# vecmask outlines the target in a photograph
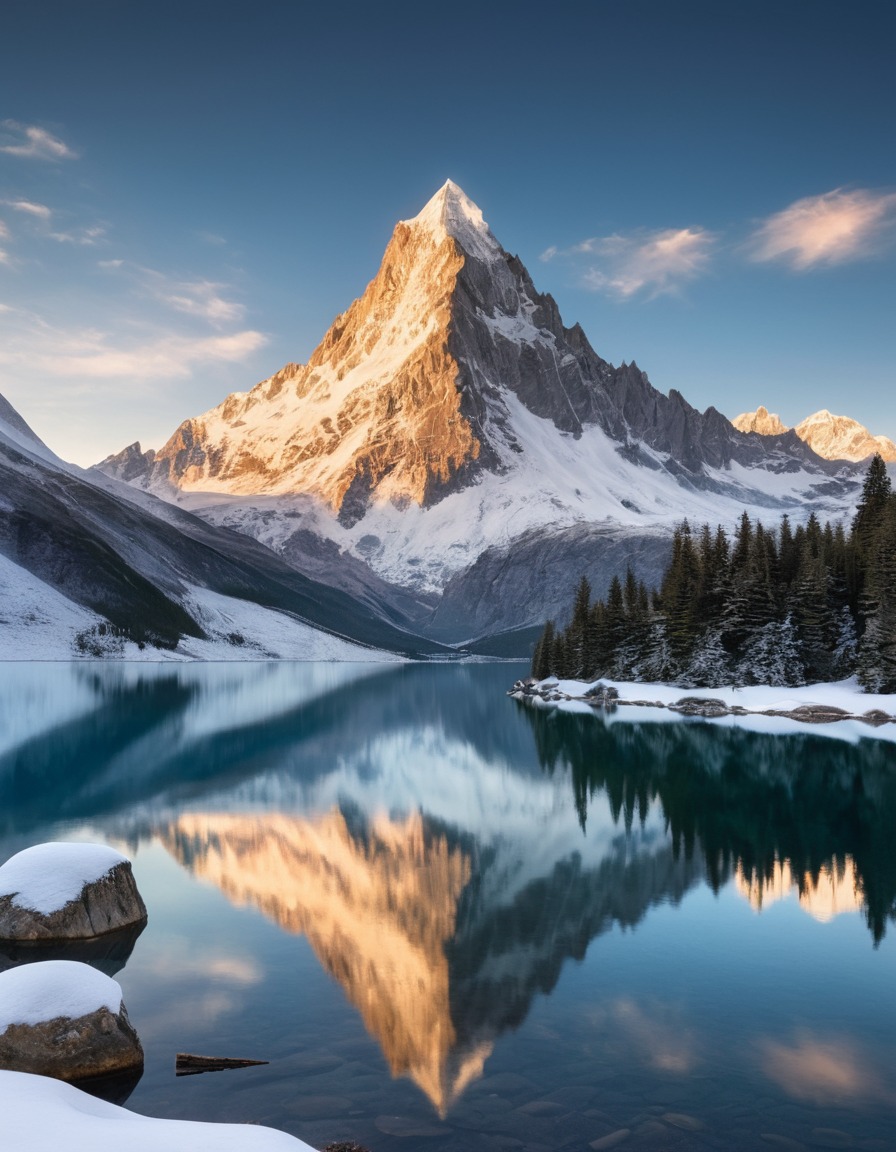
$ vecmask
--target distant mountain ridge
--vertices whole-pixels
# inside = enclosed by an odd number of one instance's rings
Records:
[[[476,205],[449,180],[415,218],[397,224],[378,273],[360,298],[336,319],[306,365],[289,364],[246,393],[234,393],[207,413],[184,421],[160,450],[143,452],[137,443],[97,465],[105,472],[191,509],[208,520],[256,537],[298,569],[341,587],[369,579],[430,603],[432,617],[420,625],[429,634],[453,643],[533,625],[558,608],[585,565],[598,590],[637,553],[647,581],[657,576],[668,550],[671,527],[683,518],[732,523],[745,507],[755,513],[786,508],[797,518],[814,508],[825,516],[842,514],[858,490],[855,470],[823,460],[791,430],[769,437],[739,431],[714,407],[699,413],[677,391],[661,394],[634,362],[615,367],[596,354],[579,324],[567,329],[551,296],[537,292],[523,263],[500,247]]]
[[[803,419],[792,430],[821,457],[833,461],[845,460],[859,462],[879,453],[886,462],[896,462],[896,443],[883,435],[874,435],[863,425],[849,417],[834,415],[825,408]],[[769,413],[765,406],[759,406],[755,411],[742,413],[731,421],[734,427],[744,432],[754,432],[766,436],[777,436],[789,431],[777,414]]]

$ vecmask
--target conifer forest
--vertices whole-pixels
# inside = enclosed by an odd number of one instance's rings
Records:
[[[629,567],[624,581],[614,576],[605,599],[593,600],[588,580],[583,576],[576,589],[567,628],[561,629],[549,620],[534,647],[532,675],[591,680],[601,677],[632,681],[673,682],[685,687],[764,684],[784,687],[856,677],[867,692],[896,693],[896,497],[881,456],[872,457],[852,525],[821,523],[813,513],[806,524],[794,528],[786,514],[771,528],[743,513],[732,539],[722,527],[693,529],[686,520],[675,529],[670,559],[658,590],[649,590]]]

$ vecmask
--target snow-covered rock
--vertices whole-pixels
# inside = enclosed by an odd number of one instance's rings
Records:
[[[0,1110],[4,1147],[26,1152],[113,1152],[209,1152],[315,1152],[309,1145],[285,1133],[257,1125],[188,1122],[144,1117],[90,1096],[67,1084],[42,1077],[0,1070]]]
[[[118,1074],[143,1068],[143,1049],[128,1018],[118,983],[86,964],[58,960],[25,965],[0,973],[0,1068],[71,1080]]]
[[[90,938],[146,924],[147,912],[133,876],[130,861],[116,850],[101,844],[50,842],[25,849],[8,860],[0,869],[0,940],[33,941],[53,941]]]
[[[896,695],[863,693],[855,677],[836,683],[819,683],[787,688],[763,685],[686,689],[667,683],[629,682],[605,679],[595,681],[561,680],[553,676],[541,681],[530,679],[517,681],[507,694],[531,706],[555,708],[561,711],[585,713],[601,709],[613,712],[613,720],[641,722],[665,722],[679,716],[697,717],[717,723],[768,732],[804,732],[809,724],[819,734],[854,743],[869,737],[896,744]]]

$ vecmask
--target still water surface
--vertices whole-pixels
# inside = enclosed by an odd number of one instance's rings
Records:
[[[117,977],[146,1051],[146,1072],[127,1105],[148,1115],[270,1123],[321,1147],[332,1140],[357,1140],[375,1152],[588,1149],[734,1149],[820,1147],[896,1149],[896,752],[890,743],[818,735],[767,735],[697,721],[651,722],[534,712],[504,696],[518,666],[160,665],[0,665],[0,860],[32,842],[99,837],[129,853],[151,920]],[[175,1079],[177,1051],[270,1060],[265,1067]]]

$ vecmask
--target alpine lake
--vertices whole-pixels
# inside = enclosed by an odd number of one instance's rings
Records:
[[[118,980],[146,1053],[145,1071],[126,1105],[146,1115],[268,1124],[313,1144],[354,1140],[373,1152],[550,1152],[554,1150],[896,1148],[896,743],[813,729],[767,732],[662,713],[573,715],[528,708],[505,695],[525,667],[517,664],[82,664],[0,664],[0,861],[29,844],[61,839],[99,839],[129,854],[150,920],[131,951],[113,948],[95,962]],[[176,1077],[178,1052],[269,1061],[262,1066]]]

